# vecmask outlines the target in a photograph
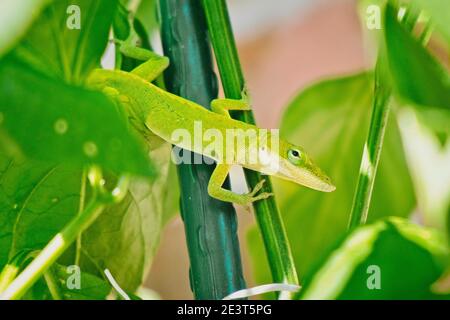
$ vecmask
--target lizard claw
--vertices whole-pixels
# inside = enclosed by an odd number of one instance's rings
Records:
[[[266,181],[265,179],[262,179],[252,190],[251,192],[245,195],[246,201],[244,202],[249,203],[251,203],[260,200],[265,199],[273,195],[273,193],[264,192],[260,194],[256,195],[263,187]]]
[[[266,181],[265,179],[262,179],[252,190],[248,195],[252,197],[256,195],[263,187]]]
[[[253,202],[269,198],[269,197],[275,195],[272,193],[271,193],[266,192],[262,193],[257,196],[251,198],[251,202]]]

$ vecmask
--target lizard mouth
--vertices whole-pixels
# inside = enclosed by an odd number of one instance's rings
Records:
[[[319,177],[306,171],[307,170],[302,170],[306,172],[303,172],[298,176],[291,180],[297,183],[312,189],[323,192],[332,192],[337,188],[330,182],[329,178],[325,178]]]
[[[323,192],[332,192],[337,189],[332,183],[330,178],[323,174],[316,174],[309,170],[293,166],[286,168],[288,170],[283,170],[280,172],[283,176],[283,178],[312,189]]]

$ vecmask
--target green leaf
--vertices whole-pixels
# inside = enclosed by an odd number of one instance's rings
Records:
[[[347,226],[359,170],[364,141],[367,135],[373,97],[373,76],[370,72],[322,82],[307,88],[293,101],[285,112],[281,126],[281,136],[294,143],[304,146],[316,161],[330,176],[337,188],[333,193],[322,193],[287,182],[276,180],[276,193],[286,225],[297,269],[301,279],[335,241],[346,233]],[[401,216],[408,216],[414,205],[414,194],[404,158],[400,138],[395,122],[392,118],[388,125],[373,195],[372,206],[369,212],[369,221],[373,221],[389,213]],[[269,273],[265,268],[264,253],[256,232],[253,230],[249,236],[250,244],[255,272],[258,283],[267,283],[270,279]]]
[[[118,8],[114,17],[113,23],[114,37],[117,39],[124,41],[129,37],[131,30],[130,22],[129,17],[130,13],[122,3],[119,3]]]
[[[101,276],[105,268],[109,269],[122,288],[133,293],[142,283],[146,276],[159,243],[161,231],[170,216],[172,216],[177,208],[170,204],[177,200],[172,192],[174,187],[168,178],[171,166],[170,161],[171,148],[170,144],[165,143],[150,152],[151,156],[158,168],[159,173],[157,178],[150,183],[136,180],[131,184],[129,193],[121,203],[107,208],[91,227],[81,236],[81,246],[77,248],[81,255],[80,265],[83,270],[87,270],[97,276]]]
[[[58,0],[49,5],[40,16],[21,43],[15,50],[15,54],[41,71],[73,83],[81,83],[93,68],[100,66],[100,59],[105,49],[108,40],[109,32],[117,6],[117,0]],[[79,11],[79,30],[76,25]]]
[[[422,45],[418,40],[414,38],[408,30],[398,22],[396,12],[394,7],[387,4],[385,18],[385,55],[387,58],[389,67],[390,79],[386,78],[385,81],[392,81],[392,86],[396,89],[394,92],[401,102],[412,105],[417,110],[421,122],[428,126],[444,144],[450,134],[450,77],[448,72],[444,68]]]
[[[17,149],[26,156],[34,159],[54,162],[63,162],[81,167],[87,164],[96,164],[117,173],[128,173],[151,177],[154,173],[147,156],[143,151],[136,138],[128,131],[125,121],[117,112],[114,105],[102,94],[81,88],[69,86],[53,79],[47,78],[32,70],[27,70],[26,66],[6,59],[0,65],[0,99],[2,103],[0,107],[1,120],[0,129],[0,147],[10,149]]]
[[[61,78],[72,83],[81,83],[91,69],[98,65],[106,43],[116,1],[87,1],[61,1],[47,8],[21,43],[12,54],[0,62],[0,100],[5,102],[0,107],[0,150],[12,151],[29,157],[13,158],[2,154],[0,158],[0,207],[5,214],[0,215],[0,268],[5,264],[9,257],[26,248],[40,249],[78,213],[80,205],[84,205],[89,199],[89,192],[83,191],[81,164],[97,164],[117,174],[126,172],[140,175],[153,176],[153,171],[141,145],[129,131],[123,117],[124,112],[100,93],[61,83]],[[167,175],[169,170],[170,144],[153,148],[150,152],[161,172],[155,181],[133,179],[131,189],[123,202],[107,208],[94,224],[80,236],[76,244],[60,260],[68,265],[79,264],[84,272],[99,276],[103,275],[104,268],[109,268],[121,286],[127,290],[134,291],[142,282],[156,249],[161,229],[174,210],[172,188],[168,183]],[[69,4],[79,5],[81,9],[81,30],[69,30],[66,26],[66,9]]]
[[[421,44],[417,39],[413,38],[411,34],[398,22],[395,9],[392,6],[386,5],[385,31],[386,53],[387,55],[390,73],[398,93],[406,100],[420,106],[428,106],[450,110],[450,78],[448,73]]]
[[[35,250],[42,249],[52,237],[62,229],[78,211],[81,174],[80,169],[70,168],[63,166],[53,166],[45,163],[31,162],[26,160],[17,161],[0,153],[0,238],[0,269],[13,257],[24,249]]]
[[[300,299],[433,299],[446,297],[436,295],[431,292],[431,286],[439,277],[444,270],[442,262],[448,254],[448,250],[441,235],[430,229],[426,229],[399,218],[385,220],[371,225],[360,227],[351,234],[335,249],[330,251],[327,257],[314,271],[310,277],[306,277],[305,283],[300,294]]]
[[[0,56],[1,56],[17,43],[24,34],[33,21],[38,16],[40,12],[50,0],[17,0],[13,1],[0,1]]]
[[[83,271],[102,278],[105,267],[109,269],[122,288],[133,293],[144,279],[157,248],[161,231],[168,219],[174,212],[173,186],[167,176],[170,171],[170,144],[165,144],[151,151],[151,155],[160,169],[160,173],[155,181],[133,180],[128,195],[121,203],[107,207],[100,217],[79,237],[79,241],[62,257],[60,262],[67,265],[79,265]],[[56,166],[28,161],[19,162],[0,154],[0,211],[0,271],[8,260],[24,249],[40,250],[56,234],[79,212],[79,205],[89,202],[89,194],[82,187],[82,177],[81,170],[62,165]]]
[[[424,10],[430,15],[432,20],[435,24],[437,28],[442,34],[446,39],[449,44],[450,42],[450,23],[449,25],[450,17],[450,1],[434,0],[412,0],[413,3]]]

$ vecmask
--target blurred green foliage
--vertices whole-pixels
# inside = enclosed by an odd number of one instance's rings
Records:
[[[393,1],[383,7],[389,1],[362,1],[364,9],[371,5],[378,5],[383,16],[382,33],[377,32],[382,55],[389,67],[384,72],[384,85],[394,88],[395,106],[386,134],[369,215],[370,226],[360,228],[348,235],[346,227],[357,176],[373,97],[373,75],[369,73],[318,83],[304,90],[288,107],[281,125],[282,135],[296,143],[303,145],[329,173],[338,189],[332,195],[320,194],[281,182],[277,184],[277,193],[288,228],[288,233],[304,287],[300,298],[347,299],[400,299],[445,298],[431,292],[431,286],[444,271],[448,247],[441,232],[447,231],[450,194],[448,156],[449,115],[450,89],[449,73],[415,36],[414,20],[407,7],[408,21],[401,23],[397,19],[398,1]],[[262,247],[256,233],[254,229],[248,234],[257,282],[268,282],[269,274],[262,259]],[[415,1],[414,13],[420,12],[421,3],[439,31],[445,34],[448,29],[441,23],[448,12],[446,3]],[[366,281],[369,277],[367,267],[373,264],[381,268],[382,290],[369,290]],[[382,217],[393,216],[409,217],[416,205],[420,211],[414,215],[436,229],[428,230],[402,220],[392,219],[375,222]],[[441,140],[440,146],[429,133],[434,131]],[[401,126],[401,138],[396,123],[399,118]],[[413,111],[406,112],[405,105],[414,107]],[[411,182],[409,169],[414,177],[414,189]],[[409,29],[403,28],[404,23],[412,24]],[[417,116],[422,122],[414,122]]]
[[[283,181],[276,181],[276,194],[280,202],[280,208],[285,221],[297,268],[301,276],[310,271],[328,248],[345,235],[357,178],[364,140],[367,134],[372,100],[373,81],[371,73],[362,73],[355,75],[321,82],[308,88],[298,95],[289,106],[284,114],[281,126],[281,135],[293,143],[302,145],[313,156],[315,160],[331,177],[337,188],[333,193],[322,193]],[[408,216],[414,206],[415,201],[410,178],[405,162],[401,142],[396,123],[391,119],[387,129],[385,143],[375,186],[372,204],[369,214],[369,222],[388,215]],[[262,283],[269,281],[268,273],[261,267],[264,263],[261,244],[256,242],[257,234],[252,230],[250,241],[256,279]]]
[[[142,283],[156,250],[161,229],[177,209],[175,188],[168,187],[176,178],[170,164],[170,145],[164,144],[146,145],[144,137],[138,135],[126,120],[120,106],[102,94],[83,87],[84,80],[94,67],[98,67],[108,41],[109,32],[116,10],[117,1],[54,1],[47,6],[22,39],[15,39],[16,45],[0,59],[0,88],[2,124],[1,128],[0,189],[0,269],[18,253],[25,249],[40,249],[76,215],[89,200],[90,194],[83,171],[84,165],[97,164],[104,170],[107,185],[113,184],[119,174],[130,174],[147,178],[133,178],[128,192],[123,202],[108,206],[94,224],[79,236],[77,241],[59,261],[65,265],[79,264],[83,273],[102,278],[107,267],[121,286],[133,293]],[[65,11],[69,5],[79,5],[81,14],[81,29],[66,29],[66,19],[71,15]],[[105,299],[106,289],[74,293],[64,298],[86,298]],[[42,281],[29,291],[34,298],[49,298],[48,291],[42,290]],[[68,276],[56,271],[57,281],[62,281]],[[97,286],[95,281],[82,275],[87,283]],[[153,160],[152,168],[148,153]],[[158,168],[157,177],[153,168]]]
[[[327,257],[310,276],[306,276],[303,288],[299,297],[301,299],[437,299],[450,297],[433,293],[431,289],[432,284],[437,280],[444,270],[444,263],[447,253],[447,247],[442,235],[428,229],[423,228],[399,218],[391,218],[367,226],[359,227],[333,250],[328,253]]]

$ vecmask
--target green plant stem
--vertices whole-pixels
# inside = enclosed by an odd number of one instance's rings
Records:
[[[353,229],[359,225],[366,223],[374,184],[379,161],[381,154],[385,132],[389,114],[389,102],[391,93],[390,89],[386,89],[380,81],[380,65],[378,65],[375,71],[375,79],[374,100],[369,130],[368,137],[365,143],[363,153],[357,185],[352,207],[349,225],[349,229]]]
[[[375,71],[375,77],[374,100],[368,136],[365,143],[358,180],[349,221],[348,229],[351,230],[359,225],[366,224],[377,170],[380,158],[387,124],[390,110],[389,103],[392,91],[384,82],[388,79],[385,60],[380,54]],[[418,11],[410,8],[409,7],[400,23],[411,33],[418,19]],[[429,38],[429,34],[431,26],[427,24],[420,41],[425,45]]]
[[[203,6],[207,17],[208,27],[226,98],[237,99],[242,99],[242,92],[245,87],[245,83],[231,26],[226,3],[224,0],[203,0]],[[274,197],[273,197],[253,203],[256,218],[263,240],[272,275],[273,281],[279,283],[299,284],[293,258],[284,225]],[[247,183],[250,189],[263,179],[261,174],[257,172],[245,169],[244,171]],[[245,112],[233,112],[232,117],[247,123],[255,124],[253,113],[250,110]],[[273,193],[271,181],[265,176],[266,182],[262,191],[265,192]]]
[[[51,266],[47,271],[44,272],[44,277],[48,288],[53,300],[63,300],[63,297],[60,291],[57,279],[55,279],[55,276]]]
[[[61,255],[75,240],[78,234],[86,229],[100,214],[105,207],[104,203],[98,201],[94,198],[86,207],[82,213],[78,215],[59,233],[54,237],[38,255],[19,275],[6,289],[0,296],[0,300],[12,300],[21,298],[25,293],[42,275]]]

